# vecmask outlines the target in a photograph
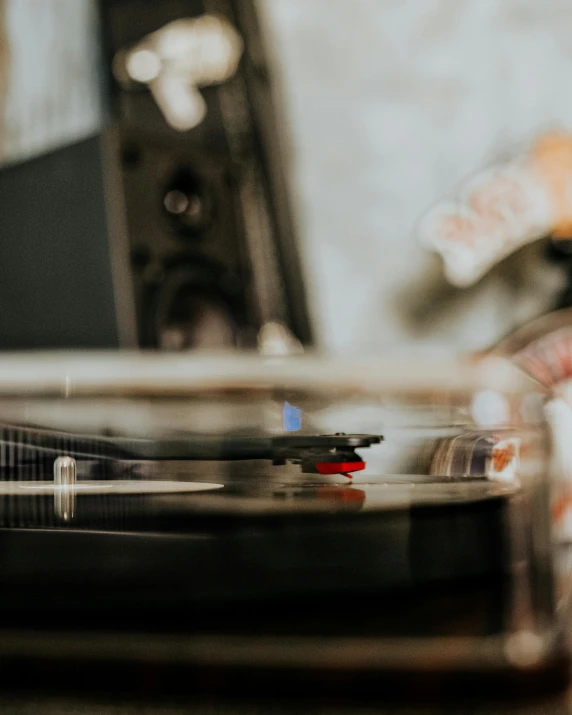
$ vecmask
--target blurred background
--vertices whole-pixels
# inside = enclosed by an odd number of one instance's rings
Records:
[[[475,286],[461,291],[446,284],[440,260],[420,246],[415,230],[420,218],[435,202],[454,195],[460,182],[484,167],[516,154],[547,129],[572,126],[572,99],[566,89],[572,66],[568,29],[572,7],[563,0],[428,0],[421,4],[412,0],[266,0],[229,2],[182,0],[0,0],[0,159],[0,228],[2,239],[0,346],[8,348],[141,346],[168,349],[234,344],[249,347],[259,344],[261,328],[286,351],[301,341],[336,353],[377,352],[388,346],[424,343],[464,349],[486,348],[512,329],[554,308],[568,281],[563,263],[547,259],[545,242],[533,243],[510,257]],[[206,14],[223,17],[240,37],[226,75],[195,80],[209,108],[194,126],[176,127],[165,113],[164,89],[177,103],[177,87],[189,86],[192,67],[172,70],[187,79],[158,88],[153,66],[129,67],[129,51],[173,20]]]

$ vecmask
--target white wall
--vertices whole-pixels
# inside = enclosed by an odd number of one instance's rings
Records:
[[[323,344],[333,350],[376,349],[384,345],[422,340],[466,347],[482,347],[512,326],[550,307],[561,277],[558,270],[538,268],[540,245],[529,250],[468,293],[447,295],[436,263],[423,254],[415,243],[414,228],[419,215],[436,200],[450,195],[463,177],[518,146],[554,122],[572,128],[572,4],[565,0],[274,0],[258,0],[267,18],[282,83],[282,94],[289,121],[292,186],[296,196],[314,308]],[[442,292],[443,303],[430,308]]]
[[[6,49],[0,56],[3,66],[2,75],[5,81],[0,80],[0,163],[16,161],[62,144],[85,137],[97,130],[101,120],[97,44],[98,40],[95,29],[96,9],[92,0],[0,0],[3,20],[0,30],[0,46]]]

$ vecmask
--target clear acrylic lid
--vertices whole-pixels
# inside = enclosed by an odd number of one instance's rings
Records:
[[[502,358],[457,358],[421,355],[378,359],[327,359],[315,356],[265,358],[246,355],[48,354],[0,356],[0,447],[2,527],[62,531],[72,539],[81,532],[116,534],[114,549],[125,548],[127,532],[185,536],[200,532],[210,545],[225,539],[225,558],[219,565],[216,548],[207,558],[193,540],[194,597],[207,603],[274,602],[286,595],[301,624],[298,642],[278,643],[273,657],[320,663],[319,631],[339,638],[338,627],[311,603],[362,603],[370,616],[351,637],[360,639],[360,659],[380,667],[419,662],[428,653],[446,668],[540,668],[559,653],[562,601],[555,596],[551,521],[549,441],[543,415],[544,392],[537,383]],[[163,563],[149,558],[146,569],[162,583]],[[245,625],[244,637],[254,638],[258,625]],[[283,627],[278,604],[273,629]],[[66,588],[74,582],[66,561]],[[419,605],[424,604],[426,619],[419,619]]]

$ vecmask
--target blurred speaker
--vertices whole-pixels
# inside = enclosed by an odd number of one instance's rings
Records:
[[[144,82],[121,82],[121,76],[110,71],[108,77],[120,155],[125,220],[130,248],[139,342],[141,346],[175,349],[203,346],[253,346],[261,326],[269,322],[283,323],[302,343],[311,343],[311,331],[295,237],[279,151],[279,131],[273,112],[273,97],[254,5],[249,1],[206,0],[100,0],[107,68],[117,68],[118,57],[175,21],[211,17],[218,18],[237,32],[244,50],[236,71],[222,82],[198,87],[206,112],[203,120],[184,132],[170,125],[154,94]]]

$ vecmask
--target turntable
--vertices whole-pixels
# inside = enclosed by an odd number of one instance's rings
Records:
[[[474,678],[513,683],[528,690],[563,686],[568,662],[561,631],[565,602],[555,596],[545,428],[542,419],[542,395],[531,380],[503,360],[436,360],[336,361],[310,357],[288,359],[241,356],[47,355],[0,357],[0,594],[0,672],[14,674],[9,664],[66,663],[68,676],[84,665],[91,678],[107,667],[106,683],[151,668],[170,673],[179,686],[212,682],[280,683],[288,690],[309,686],[410,688],[411,679],[464,686]]]

